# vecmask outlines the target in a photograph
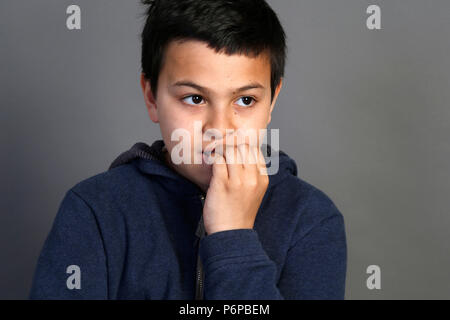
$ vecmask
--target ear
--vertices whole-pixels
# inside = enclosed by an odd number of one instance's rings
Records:
[[[140,80],[141,86],[143,93],[145,102],[150,118],[154,123],[158,123],[159,122],[156,101],[152,92],[150,82],[147,78],[146,80],[144,73],[141,73]]]
[[[274,95],[274,99],[273,97],[272,103],[270,107],[269,116],[268,120],[267,125],[271,122],[271,115],[276,102],[279,94],[281,90],[283,82],[283,78],[280,78],[280,81],[276,89],[275,90]]]

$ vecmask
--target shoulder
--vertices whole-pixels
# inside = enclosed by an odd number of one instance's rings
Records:
[[[279,202],[279,206],[284,206],[288,214],[292,215],[292,222],[296,224],[296,237],[302,237],[314,229],[331,223],[336,227],[343,227],[344,223],[344,217],[330,196],[320,188],[301,178],[291,175],[286,178],[274,188],[273,192],[277,202]]]
[[[142,174],[131,164],[125,164],[112,169],[101,172],[82,180],[74,185],[70,190],[89,203],[115,196],[123,191],[127,190],[132,182],[137,182],[142,178]]]
[[[291,200],[291,205],[298,205],[302,207],[317,210],[329,208],[336,205],[329,195],[326,194],[323,190],[309,182],[297,176],[292,175],[288,175],[282,181],[272,188],[272,193],[276,196],[277,200]]]
[[[149,187],[149,179],[144,176],[131,162],[106,171],[104,171],[82,180],[71,187],[67,192],[61,204],[62,211],[74,211],[70,209],[75,205],[79,206],[80,210],[75,210],[72,214],[81,216],[88,214],[94,217],[101,225],[108,220],[108,226],[113,221],[117,224],[121,224],[125,214],[130,213],[130,204],[136,203],[136,197],[142,194],[143,190]]]

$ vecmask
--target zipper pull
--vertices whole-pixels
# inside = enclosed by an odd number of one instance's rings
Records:
[[[195,233],[196,237],[196,238],[194,241],[194,247],[198,246],[200,239],[206,235],[206,233],[204,229],[203,217],[203,213],[202,213]],[[199,194],[199,198],[200,198],[202,204],[202,208],[203,208],[205,199],[206,198],[204,194]]]
[[[202,263],[200,257],[199,250],[198,252],[199,247],[198,247],[197,248],[197,256],[196,279],[196,286],[195,299],[198,300],[202,300],[203,298],[204,275],[204,273]],[[203,213],[202,213],[196,232],[196,243],[197,247],[199,245],[200,239],[204,237],[206,232],[205,232],[203,220]],[[200,193],[199,197],[202,203],[202,207],[203,209],[205,199],[205,195]]]
[[[206,195],[202,193],[202,194],[199,195],[200,201],[201,199],[202,209],[203,209],[205,203]]]
[[[196,235],[198,239],[200,239],[204,237],[206,233],[204,228],[203,217],[204,216],[201,216],[197,228],[195,235]]]
[[[200,218],[196,232],[197,237],[201,238],[205,236],[205,232],[203,220],[203,213],[202,213]],[[199,196],[202,204],[202,209],[204,206],[205,198],[206,198],[204,194],[200,194]]]

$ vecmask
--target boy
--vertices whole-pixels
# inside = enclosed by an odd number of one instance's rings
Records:
[[[269,176],[259,146],[246,138],[234,145],[237,130],[264,130],[270,121],[272,111],[281,88],[285,62],[285,33],[276,15],[264,0],[157,0],[144,2],[148,7],[146,24],[142,33],[142,65],[141,86],[151,120],[160,125],[162,137],[150,146],[139,142],[118,157],[107,171],[80,182],[66,193],[38,261],[30,297],[40,299],[344,299],[347,251],[343,215],[323,192],[297,177],[297,165],[283,152],[279,150],[278,171]],[[177,152],[176,133],[185,133],[182,152]],[[197,123],[203,136],[201,143],[193,142]],[[176,161],[176,154],[182,155],[187,162]]]

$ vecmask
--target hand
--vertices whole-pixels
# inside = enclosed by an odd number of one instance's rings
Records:
[[[215,152],[215,159],[212,170],[212,176],[207,193],[203,210],[203,219],[206,233],[209,235],[216,232],[235,229],[249,229],[253,228],[255,219],[259,208],[269,183],[265,161],[260,149],[258,145],[252,146],[246,143],[235,146],[225,146],[223,154]],[[235,150],[233,158],[231,150]]]

